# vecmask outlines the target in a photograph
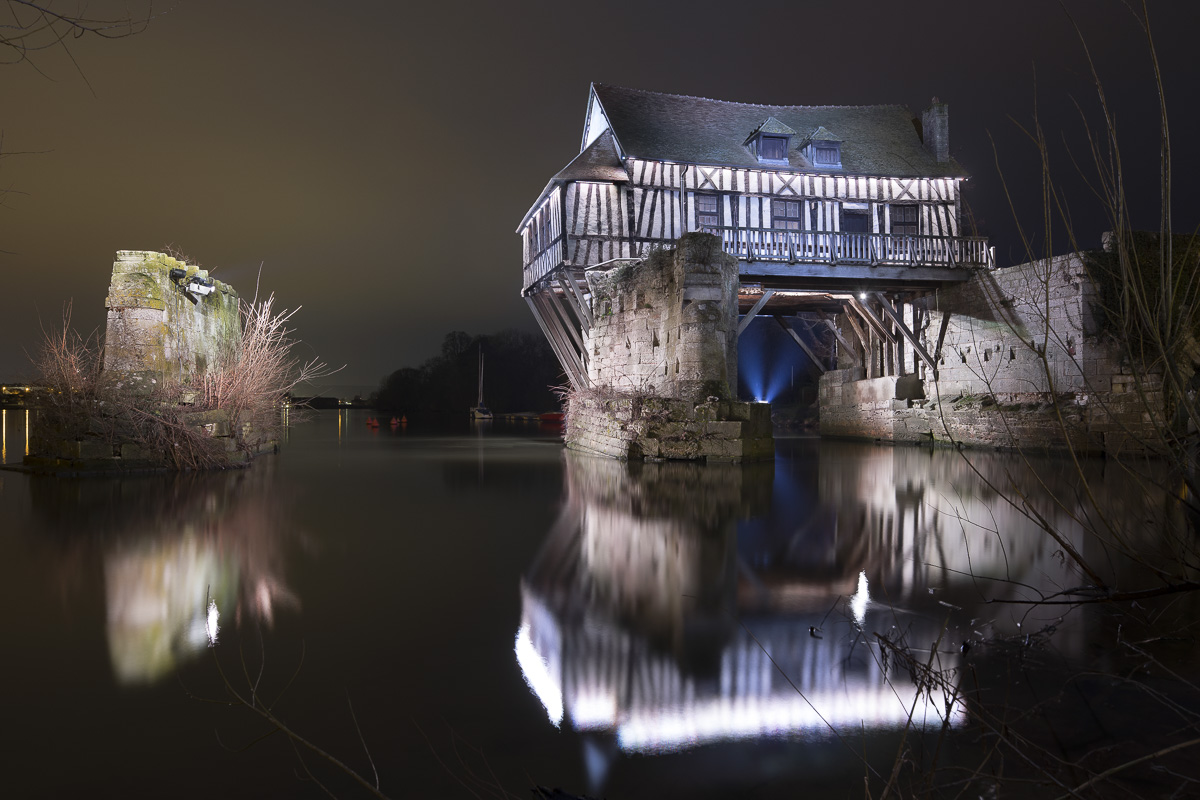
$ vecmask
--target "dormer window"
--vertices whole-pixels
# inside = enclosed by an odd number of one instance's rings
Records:
[[[792,137],[796,135],[796,131],[772,117],[769,117],[752,132],[744,143],[757,158],[760,163],[775,165],[788,165],[788,152]]]
[[[813,152],[814,152],[813,159],[814,165],[820,167],[839,167],[841,162],[840,155],[840,144],[833,142],[821,142],[819,143],[814,143]]]
[[[809,137],[804,146],[805,155],[816,169],[835,169],[842,168],[840,146],[842,142],[839,138],[823,127],[818,127]]]
[[[759,141],[759,158],[769,160],[785,160],[787,157],[787,151],[788,139],[784,136],[774,136],[762,135]]]

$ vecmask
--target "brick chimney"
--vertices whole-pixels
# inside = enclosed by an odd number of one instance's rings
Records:
[[[929,107],[922,113],[922,137],[925,148],[941,163],[949,162],[949,137],[948,104],[942,103],[934,96]]]

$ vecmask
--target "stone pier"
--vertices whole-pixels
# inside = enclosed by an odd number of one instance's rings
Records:
[[[583,340],[591,389],[575,393],[568,406],[566,445],[571,448],[624,459],[748,460],[774,458],[769,405],[738,402],[733,389],[737,379],[738,269],[736,259],[722,251],[719,239],[709,234],[690,233],[679,239],[675,248],[653,252],[645,261],[587,273],[593,324]]]
[[[867,379],[861,366],[827,372],[820,380],[820,431],[822,435],[905,443],[941,443],[1004,449],[1065,449],[1114,455],[1151,449],[1163,431],[1161,376],[1153,371],[1135,370],[1104,323],[1105,317],[1085,260],[1094,254],[1077,253],[980,273],[966,283],[944,289],[916,302],[926,313],[919,333],[927,352],[936,353],[936,373],[907,352],[901,375]],[[860,361],[861,353],[838,353],[841,363]],[[937,338],[947,317],[939,353]]]

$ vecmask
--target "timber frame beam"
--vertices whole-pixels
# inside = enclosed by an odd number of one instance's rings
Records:
[[[869,306],[861,302],[854,296],[849,299],[849,305],[861,316],[864,321],[890,344],[895,345],[897,340],[882,321]]]
[[[740,335],[766,304],[775,293],[775,289],[765,289],[761,297],[753,306],[742,318],[738,325],[737,333]]]
[[[578,317],[583,331],[588,334],[594,321],[590,307],[579,288],[575,278],[564,271],[558,274],[557,281],[563,290],[564,298]]]
[[[820,373],[824,374],[827,370],[823,362],[803,340],[796,330],[782,317],[776,315],[775,319],[778,323],[793,339],[796,343],[810,359]]]
[[[932,358],[911,330],[907,327],[902,318],[893,307],[891,303],[882,292],[875,292],[874,296],[879,301],[884,312],[891,320],[896,327],[913,348],[918,355],[934,373],[936,380],[937,368],[936,361]]]
[[[834,336],[849,358],[855,352],[855,348],[842,336],[835,323],[824,311],[818,311],[817,313],[820,320],[823,323],[831,330]],[[859,360],[860,365],[865,364],[865,357],[866,347],[864,342],[862,356]],[[838,367],[842,369],[842,365],[839,359]]]
[[[582,349],[577,350],[572,344],[570,333],[575,333],[575,339],[579,340],[578,332],[573,330],[569,322],[565,324],[552,298],[552,290],[530,292],[525,298],[530,309],[546,337],[572,385],[579,391],[590,387],[586,365]]]

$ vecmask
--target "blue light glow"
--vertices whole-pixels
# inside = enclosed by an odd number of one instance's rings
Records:
[[[795,381],[797,386],[801,381],[811,380],[809,360],[784,331],[770,318],[755,319],[739,336],[738,359],[739,397],[759,402],[774,403],[783,399]]]

